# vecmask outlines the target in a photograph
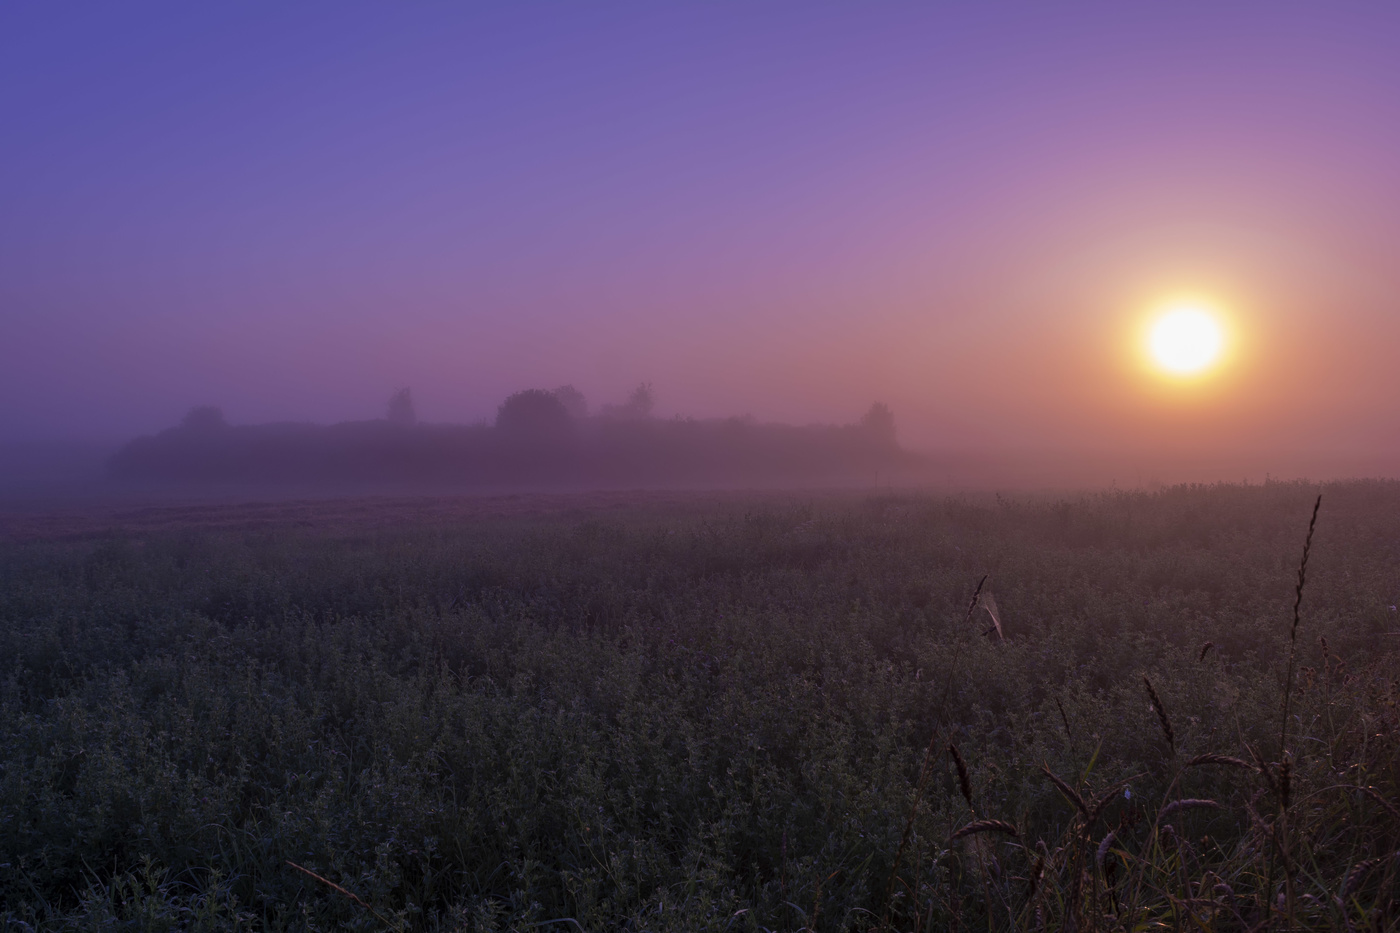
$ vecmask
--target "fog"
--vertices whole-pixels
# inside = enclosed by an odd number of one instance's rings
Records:
[[[0,490],[117,490],[155,482],[558,484],[910,484],[949,488],[1048,488],[1400,474],[1400,261],[1399,13],[1379,8],[1104,9],[888,8],[599,5],[589,9],[108,6],[8,5],[0,18],[0,399]],[[1215,374],[1187,386],[1143,365],[1142,316],[1168,295],[1208,295],[1231,325],[1231,352]],[[573,386],[590,407],[570,422],[567,448],[512,462],[495,433],[501,405],[518,392]],[[214,463],[180,472],[133,439],[166,437],[198,406],[216,406],[233,447],[201,447]],[[378,473],[343,445],[391,424],[385,400],[411,386],[414,424]],[[858,428],[876,400],[894,412],[895,442],[871,446]],[[653,386],[646,416],[624,410],[638,383]]]
[[[391,395],[383,418],[326,425],[288,423],[242,426],[229,425],[221,410],[208,405],[192,409],[177,427],[124,444],[107,462],[107,474],[113,481],[140,484],[227,484],[331,486],[389,484],[467,488],[571,487],[575,488],[778,484],[795,482],[850,483],[885,472],[887,477],[910,475],[922,462],[898,448],[892,412],[878,401],[854,424],[794,426],[758,423],[748,418],[710,419],[655,419],[652,387],[643,382],[620,404],[605,405],[594,415],[581,392],[572,386],[518,391],[501,403],[494,422],[470,425],[419,423],[410,389],[402,388]]]

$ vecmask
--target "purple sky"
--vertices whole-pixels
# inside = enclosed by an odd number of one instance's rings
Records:
[[[395,386],[411,385],[424,420],[483,420],[510,391],[572,383],[599,405],[651,380],[662,414],[753,414],[763,420],[848,421],[882,398],[912,445],[1271,450],[1327,447],[1361,457],[1400,449],[1400,8],[1333,4],[920,4],[181,4],[6,2],[0,15],[0,437],[118,437],[172,425],[194,403],[219,403],[233,422],[377,417]],[[1171,397],[1134,368],[1127,335],[1147,304],[1183,290],[1215,296],[1239,325],[1239,357],[1209,395]]]

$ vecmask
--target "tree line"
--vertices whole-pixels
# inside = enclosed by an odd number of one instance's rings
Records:
[[[472,486],[534,484],[594,485],[737,484],[797,481],[847,481],[912,464],[912,457],[898,446],[893,412],[878,401],[854,424],[800,426],[758,422],[750,417],[710,418],[656,418],[654,388],[643,382],[622,403],[608,404],[591,413],[582,392],[569,385],[550,390],[534,388],[515,392],[500,403],[493,422],[467,425],[424,423],[417,418],[411,389],[399,388],[389,398],[383,418],[324,425],[306,423],[230,424],[219,407],[201,406],[191,409],[177,426],[130,441],[108,461],[109,476],[123,481],[287,483],[366,482],[425,482]]]

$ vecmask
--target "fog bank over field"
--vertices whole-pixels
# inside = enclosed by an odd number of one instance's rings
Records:
[[[545,486],[592,487],[691,485],[769,486],[790,483],[850,484],[885,473],[888,480],[920,464],[898,446],[893,412],[884,403],[874,402],[857,422],[845,425],[761,424],[751,417],[708,419],[655,417],[653,387],[644,382],[622,401],[591,412],[584,395],[572,386],[518,391],[501,402],[493,422],[464,425],[420,423],[409,388],[391,395],[384,418],[323,425],[303,423],[233,425],[212,405],[192,409],[178,426],[126,443],[108,462],[108,477],[119,483],[379,484],[400,483],[486,488]]]
[[[656,415],[657,392],[644,382],[618,402],[592,406],[575,386],[517,391],[500,403],[493,421],[470,424],[428,423],[418,419],[413,393],[405,387],[391,394],[382,418],[321,425],[306,423],[231,425],[217,406],[192,408],[177,426],[127,442],[106,461],[106,476],[112,484],[229,483],[314,487],[388,484],[467,489],[728,487],[732,488],[928,486],[957,490],[1064,490],[1109,488],[1153,489],[1180,483],[1261,482],[1271,478],[1329,480],[1400,475],[1400,455],[1325,446],[1263,449],[1255,442],[1186,447],[1134,445],[948,446],[921,449],[904,444],[891,407],[876,401],[854,423],[793,425],[760,421],[750,415],[713,418]]]
[[[1063,492],[1114,488],[1150,491],[1182,483],[1246,483],[1302,478],[1318,481],[1400,475],[1400,457],[1325,449],[1261,450],[1248,445],[1192,450],[1127,446],[919,446],[907,444],[891,407],[876,401],[853,423],[791,425],[742,416],[703,418],[657,415],[656,390],[645,382],[616,402],[593,405],[574,386],[517,391],[500,403],[494,419],[464,425],[420,420],[415,397],[407,387],[392,393],[378,418],[322,424],[306,421],[252,424],[233,422],[217,405],[194,406],[175,424],[155,433],[113,441],[0,443],[0,499],[14,506],[113,499],[293,499],[302,497],[666,489],[924,489],[947,492]]]

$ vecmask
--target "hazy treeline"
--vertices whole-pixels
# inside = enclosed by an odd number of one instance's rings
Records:
[[[416,419],[411,394],[404,388],[391,396],[385,418],[332,424],[285,423],[230,425],[218,408],[193,408],[178,426],[129,442],[109,460],[108,475],[124,480],[246,482],[423,482],[474,485],[529,483],[588,484],[714,483],[844,480],[910,464],[913,457],[898,447],[891,409],[876,402],[857,424],[799,426],[757,423],[751,418],[703,419],[654,417],[651,386],[643,384],[624,402],[590,413],[582,394],[569,385],[551,391],[532,389],[515,393],[501,404],[493,424],[423,424]]]

